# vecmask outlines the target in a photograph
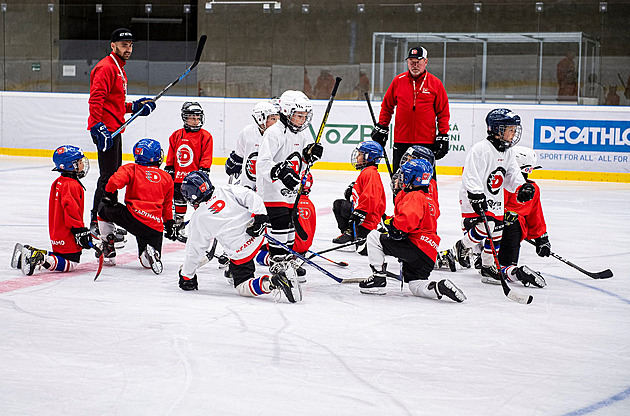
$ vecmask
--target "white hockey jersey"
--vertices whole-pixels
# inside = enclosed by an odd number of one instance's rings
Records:
[[[290,190],[285,187],[281,180],[271,181],[271,169],[278,163],[288,160],[301,178],[307,166],[302,159],[302,153],[305,146],[314,142],[306,130],[298,133],[293,133],[279,121],[266,130],[263,136],[258,155],[256,183],[258,193],[263,199],[265,205],[277,207],[292,207],[297,197],[297,190]]]
[[[467,192],[485,194],[488,205],[488,215],[501,220],[504,214],[504,189],[513,192],[525,182],[515,158],[513,150],[509,149],[504,152],[499,152],[486,138],[484,140],[473,145],[466,157],[462,177],[462,184],[460,190],[460,204],[463,217],[472,217],[476,216],[468,198]]]
[[[262,135],[259,128],[256,124],[251,124],[246,126],[240,131],[235,151],[237,155],[241,156],[243,160],[242,172],[237,183],[251,189],[256,190],[256,167],[258,156],[260,143],[262,139]]]
[[[182,274],[188,277],[194,276],[198,264],[208,249],[213,238],[217,239],[230,259],[237,264],[243,263],[251,258],[257,253],[263,242],[264,237],[251,237],[246,231],[253,214],[266,214],[266,209],[261,198],[254,191],[239,185],[229,185],[215,189],[209,201],[202,202],[192,215],[187,229],[188,235],[185,252],[185,257]]]

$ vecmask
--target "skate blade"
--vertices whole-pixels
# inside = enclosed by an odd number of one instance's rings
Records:
[[[373,295],[377,295],[381,296],[386,294],[386,292],[385,288],[360,288],[360,292],[364,294]]]
[[[295,303],[302,302],[302,291],[300,279],[295,271],[292,267],[289,267],[289,270],[286,271],[287,277],[291,284],[292,285],[291,290]],[[304,276],[304,281],[306,280]]]
[[[481,282],[487,284],[497,285],[501,285],[501,281],[496,279],[484,276],[484,277],[481,278]]]
[[[110,258],[104,258],[103,264],[107,266],[115,266],[116,264],[116,258],[114,257]]]
[[[22,254],[23,249],[23,245],[20,243],[16,243],[12,257],[11,263],[11,267],[15,269],[17,269],[21,268],[21,261],[20,261]]]

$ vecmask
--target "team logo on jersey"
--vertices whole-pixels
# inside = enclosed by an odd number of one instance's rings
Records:
[[[506,170],[502,167],[499,167],[493,171],[488,177],[487,182],[487,188],[489,192],[493,195],[497,195],[502,188],[506,174]]]
[[[186,167],[190,165],[193,161],[193,157],[194,153],[191,147],[187,144],[183,144],[178,148],[177,153],[177,160],[180,167]]]
[[[148,170],[145,172],[146,178],[147,180],[153,183],[159,183],[161,179],[159,173],[154,171]]]
[[[306,220],[310,218],[311,214],[310,210],[306,208],[299,207],[298,209],[299,213],[299,218],[304,219]]]
[[[253,152],[249,157],[246,163],[245,169],[245,173],[247,177],[250,181],[255,182],[256,180],[256,167],[258,152]]]
[[[207,209],[210,211],[214,214],[216,214],[223,210],[225,206],[225,202],[222,200],[217,200]]]

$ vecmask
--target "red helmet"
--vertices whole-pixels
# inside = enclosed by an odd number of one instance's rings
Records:
[[[302,194],[303,195],[309,195],[313,182],[313,177],[311,173],[309,172],[306,178],[306,180],[303,187]]]

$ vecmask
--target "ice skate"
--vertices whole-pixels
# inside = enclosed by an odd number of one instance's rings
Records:
[[[230,284],[230,285],[234,285],[234,281],[231,273],[230,273],[229,269],[226,269],[224,272],[224,276]]]
[[[40,250],[33,247],[27,246],[23,246],[22,250],[21,263],[21,269],[24,274],[29,276],[33,274],[36,268],[42,269],[41,268],[45,261],[45,257],[47,254],[47,250]]]
[[[107,236],[106,240],[102,240],[103,249],[102,250],[104,258],[104,264],[110,266],[116,266],[116,251],[114,243],[115,235],[112,233]]]
[[[471,249],[465,247],[462,240],[458,240],[455,244],[452,250],[452,253],[457,261],[458,261],[462,268],[471,268],[470,260],[469,256],[471,252]]]
[[[457,268],[456,267],[457,262],[453,253],[450,249],[438,253],[434,269],[447,268],[452,272],[456,272]]]
[[[377,270],[374,266],[370,265],[372,271],[372,275],[362,282],[359,283],[360,292],[364,294],[385,295],[386,293],[385,288],[387,283],[386,280],[386,265],[384,264],[381,268],[381,270]]]
[[[299,279],[297,275],[296,268],[297,266],[291,253],[286,255],[276,255],[271,257],[269,269],[272,274],[271,282],[276,288],[280,288],[285,292],[286,286],[277,287],[274,283],[274,275],[284,276],[290,284],[291,298],[287,295],[287,297],[292,303],[302,301],[302,292]]]
[[[182,290],[187,291],[198,290],[198,283],[196,274],[193,278],[192,278],[188,280],[184,279],[180,272],[179,282],[179,286]]]
[[[24,246],[20,243],[16,243],[12,257],[11,263],[11,267],[15,269],[21,269],[21,261],[22,253]]]
[[[534,285],[539,288],[542,288],[546,286],[546,282],[542,275],[538,272],[531,269],[528,266],[524,265],[515,269],[515,274],[518,280],[522,282],[524,286]]]
[[[160,253],[156,250],[151,245],[147,245],[144,252],[141,255],[141,262],[144,267],[150,268],[156,274],[161,274],[163,270],[163,265],[161,261]]]
[[[448,279],[443,279],[438,282],[435,289],[439,300],[444,296],[445,296],[454,301],[460,303],[467,299],[463,292],[453,283]]]
[[[340,235],[332,240],[333,243],[338,244],[345,244],[350,242],[354,240],[353,231],[349,229],[345,231]]]
[[[217,260],[219,264],[219,269],[224,269],[228,267],[228,264],[230,260],[226,253],[224,251],[224,253],[220,255],[217,259]]]
[[[500,285],[501,281],[500,271],[498,271],[494,265],[489,267],[481,265],[480,275],[482,276],[481,281],[482,283]]]
[[[278,272],[280,273],[275,273],[271,276],[270,281],[270,289],[275,290],[280,290],[285,296],[290,303],[297,303],[293,293],[293,286],[283,271]]]

